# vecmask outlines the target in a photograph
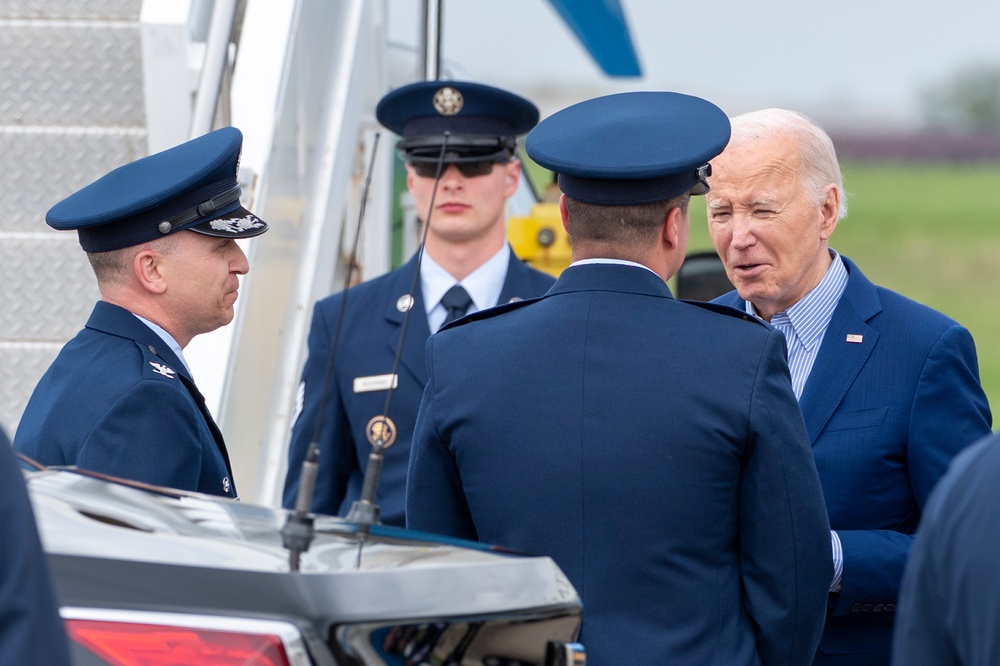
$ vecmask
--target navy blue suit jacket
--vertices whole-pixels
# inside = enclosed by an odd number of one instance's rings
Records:
[[[50,664],[61,666],[70,664],[68,645],[62,622],[59,616],[55,592],[49,576],[47,561],[41,546],[23,477],[10,447],[0,443],[0,661],[5,664]]]
[[[98,301],[84,329],[66,344],[38,383],[21,418],[13,443],[16,450],[48,466],[68,465],[156,485],[235,498],[236,494],[225,444],[186,368],[157,334],[127,310],[103,301]]]
[[[315,305],[300,389],[301,407],[293,425],[283,500],[284,507],[294,508],[302,465],[320,419],[322,430],[318,439],[320,450],[316,490],[311,506],[313,512],[345,516],[360,495],[371,446],[365,434],[368,421],[385,412],[386,390],[355,391],[355,379],[391,374],[402,331],[404,313],[398,306],[400,299],[410,293],[416,268],[416,255],[405,266],[350,289],[336,353],[334,374],[327,386],[325,379],[333,338],[344,292],[322,299]],[[397,439],[386,451],[377,497],[383,523],[400,526],[404,524],[405,482],[413,427],[426,379],[424,348],[430,334],[419,279],[401,356],[397,387],[393,391],[389,416],[397,429]],[[499,303],[542,295],[555,281],[551,276],[531,268],[516,258],[512,251]]]
[[[727,308],[713,309],[673,299],[665,283],[649,270],[623,265],[582,265],[568,268],[544,298],[465,317],[463,324],[430,337],[427,346],[428,381],[414,435],[407,492],[407,526],[553,557],[582,597],[585,612],[580,637],[593,664],[808,664],[819,640],[832,568],[828,524],[817,474],[791,386],[780,332]]]
[[[909,666],[994,666],[1000,663],[1000,568],[1000,483],[1000,437],[994,434],[959,454],[929,498],[903,579],[894,642],[894,663]]]
[[[842,541],[844,562],[841,592],[831,598],[832,609],[815,663],[833,663],[843,654],[843,664],[885,664],[889,661],[894,613],[903,569],[928,495],[957,452],[990,432],[992,415],[980,383],[975,345],[967,329],[938,312],[871,283],[851,261],[842,257],[850,278],[834,313],[799,402],[802,410],[823,488],[831,525]],[[714,301],[745,310],[745,301],[734,291]],[[861,342],[851,342],[847,336],[860,336]]]

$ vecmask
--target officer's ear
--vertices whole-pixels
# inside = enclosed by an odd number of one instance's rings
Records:
[[[504,194],[507,199],[516,193],[520,177],[521,165],[519,160],[515,159],[505,165],[506,168]]]
[[[560,194],[558,205],[562,223],[562,225],[567,234],[569,234],[569,228],[568,224],[569,214],[566,202],[566,194]]]
[[[667,246],[672,249],[678,249],[681,238],[681,226],[684,222],[683,213],[680,207],[678,206],[670,209],[663,222],[661,229],[662,238]]]
[[[146,247],[137,252],[133,257],[132,264],[133,274],[140,286],[150,293],[159,294],[166,291],[166,282],[163,267],[164,255],[151,248]]]

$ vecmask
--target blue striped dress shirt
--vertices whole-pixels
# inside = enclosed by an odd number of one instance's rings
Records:
[[[821,282],[794,305],[772,316],[770,324],[782,332],[786,340],[788,364],[795,396],[800,399],[833,313],[846,287],[849,275],[837,251],[829,249],[832,262]],[[830,590],[839,591],[843,568],[843,555],[840,540],[835,531],[831,533],[834,567],[834,576]],[[751,301],[746,301],[747,312],[759,317]]]

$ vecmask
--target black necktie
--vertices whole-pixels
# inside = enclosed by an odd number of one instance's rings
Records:
[[[442,326],[465,315],[469,307],[473,302],[467,291],[460,285],[456,284],[447,291],[441,299],[441,304],[446,308],[446,315],[445,320]]]

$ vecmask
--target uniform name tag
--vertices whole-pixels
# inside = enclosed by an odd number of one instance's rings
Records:
[[[353,388],[355,393],[360,393],[386,390],[398,387],[398,376],[394,374],[379,375],[355,378],[353,382]]]

